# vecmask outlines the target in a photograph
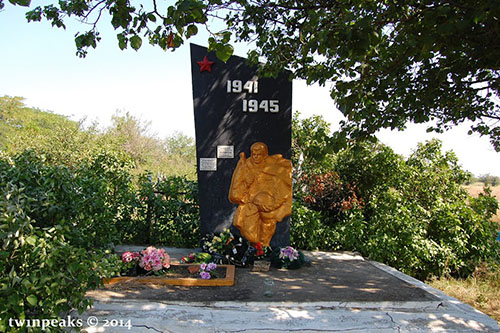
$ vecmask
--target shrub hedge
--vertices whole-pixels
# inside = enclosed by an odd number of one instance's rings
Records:
[[[131,175],[132,166],[126,157],[117,153],[99,153],[76,166],[63,165],[41,151],[26,150],[13,156],[8,156],[0,152],[0,272],[0,298],[5,301],[0,305],[0,331],[18,330],[8,326],[8,319],[62,318],[71,309],[84,310],[92,303],[85,296],[85,292],[100,285],[102,277],[111,277],[121,268],[111,249],[113,243],[126,241],[139,243],[185,247],[197,246],[199,238],[196,183],[180,177],[160,179],[153,184],[148,176],[142,176],[139,182],[135,182]]]
[[[441,142],[434,140],[419,146],[407,160],[393,153],[391,149],[376,143],[363,143],[336,153],[333,171],[338,173],[334,189],[348,188],[356,191],[356,196],[345,191],[332,191],[333,195],[325,196],[324,192],[300,182],[296,186],[302,193],[297,196],[296,209],[292,221],[293,244],[314,249],[334,250],[339,249],[358,251],[366,257],[385,263],[417,278],[425,279],[432,275],[440,276],[446,274],[465,276],[473,272],[474,268],[482,261],[497,260],[499,256],[499,244],[495,240],[498,225],[490,220],[498,208],[498,201],[487,191],[477,198],[470,197],[461,185],[466,181],[469,175],[461,169],[454,154],[450,152],[441,153]],[[328,234],[328,243],[318,234],[324,226],[332,226],[321,233]],[[331,214],[333,207],[341,207],[335,214]],[[327,184],[322,188],[327,189],[331,187]],[[339,185],[338,178],[344,183]],[[316,179],[327,179],[323,176]]]

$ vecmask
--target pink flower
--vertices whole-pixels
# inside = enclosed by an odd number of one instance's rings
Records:
[[[283,260],[287,259],[290,261],[292,261],[298,259],[299,255],[298,251],[293,248],[294,247],[288,246],[286,248],[282,248],[280,251],[279,258]]]
[[[138,253],[134,252],[126,251],[128,252],[124,252],[121,257],[122,261],[128,263],[134,260],[138,260],[140,257],[140,255]]]
[[[159,271],[163,268],[170,268],[170,256],[166,253],[164,249],[157,249],[151,246],[147,248],[145,250],[141,251],[142,257],[139,262],[139,266],[143,268],[148,271],[152,269],[155,271]]]
[[[213,263],[205,264],[207,263],[202,263],[200,266],[200,275],[202,279],[209,279],[211,278],[211,274],[209,272],[217,267],[218,266],[214,263]]]

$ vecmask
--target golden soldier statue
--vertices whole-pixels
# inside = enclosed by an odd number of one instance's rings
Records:
[[[290,160],[286,159],[280,154],[268,156],[268,146],[260,141],[251,145],[251,156],[247,159],[244,152],[240,153],[240,159],[233,174],[229,194],[229,201],[239,205],[232,224],[240,230],[241,235],[252,244],[260,243],[268,247],[276,228],[276,224],[292,213],[292,165]]]

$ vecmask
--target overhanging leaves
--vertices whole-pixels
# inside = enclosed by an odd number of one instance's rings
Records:
[[[471,131],[490,136],[493,146],[500,151],[500,93],[500,0],[464,0],[445,2],[439,0],[365,1],[315,1],[277,0],[272,2],[261,0],[182,0],[168,7],[154,0],[136,8],[127,0],[96,1],[70,0],[55,5],[35,8],[27,14],[28,21],[50,20],[54,26],[64,27],[63,17],[73,16],[93,26],[90,33],[78,34],[75,38],[78,56],[85,56],[89,46],[94,47],[99,40],[97,26],[104,12],[110,13],[112,26],[118,30],[119,48],[125,49],[129,40],[133,49],[137,50],[142,44],[141,33],[153,45],[158,45],[164,50],[177,48],[204,27],[210,34],[209,47],[221,60],[226,61],[233,53],[232,41],[254,43],[255,47],[248,55],[253,64],[265,58],[262,75],[272,76],[285,69],[292,71],[294,77],[323,85],[333,83],[332,96],[347,119],[343,130],[352,137],[366,136],[382,128],[402,129],[408,121],[419,123],[434,121],[429,129],[440,131],[468,120],[476,122]],[[220,31],[211,31],[209,19],[221,21],[226,27]],[[29,0],[8,0],[12,3],[29,5]]]
[[[130,44],[133,49],[137,51],[141,46],[142,44],[142,40],[139,36],[135,35],[130,38]]]
[[[9,0],[10,3],[16,5],[25,6],[23,7],[28,7],[30,5],[31,1],[32,0]],[[3,4],[0,4],[0,8],[3,7]]]

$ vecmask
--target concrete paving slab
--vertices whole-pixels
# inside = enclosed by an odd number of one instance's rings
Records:
[[[424,311],[420,309],[398,309],[396,304],[392,304],[392,309],[380,309],[371,305],[367,308],[345,304],[341,306],[329,306],[310,304],[253,304],[239,303],[219,305],[215,304],[171,304],[159,302],[135,301],[100,303],[82,317],[85,321],[92,316],[99,318],[99,323],[111,322],[112,320],[124,322],[130,320],[131,328],[133,332],[261,332],[292,332],[296,331],[315,332],[335,332],[339,331],[370,332],[425,332],[429,331],[464,332],[484,331],[489,332],[498,331],[498,327],[482,318],[470,318],[467,313],[457,311],[444,305]],[[127,327],[104,327],[87,328],[87,332],[127,332]]]
[[[130,283],[111,286],[103,289],[88,294],[96,299],[111,298],[143,299],[165,301],[183,301],[190,302],[198,300],[223,301],[267,302],[320,302],[324,301],[351,302],[390,302],[431,301],[439,299],[423,289],[394,276],[391,272],[387,272],[359,256],[347,253],[305,252],[306,256],[312,261],[311,266],[295,270],[277,269],[273,268],[268,272],[254,272],[250,269],[240,268],[236,270],[235,285],[231,287],[219,288],[173,286],[152,287]],[[264,282],[267,278],[274,281],[273,294],[271,298],[264,297]],[[176,249],[165,249],[173,256],[177,254],[181,257],[189,252],[183,252]]]
[[[178,289],[130,286],[120,289],[108,289],[89,292],[89,296],[94,300],[94,307],[81,316],[85,323],[98,324],[87,328],[87,332],[262,332],[332,332],[343,331],[366,332],[426,332],[430,331],[463,332],[483,331],[488,332],[500,332],[500,328],[495,320],[425,284],[381,263],[365,260],[361,257],[347,253],[307,252],[308,256],[313,260],[312,266],[293,271],[277,270],[264,273],[241,269],[236,272],[236,285],[232,287],[205,287]],[[273,278],[277,284],[273,298],[262,297],[262,280],[265,276]],[[182,256],[193,250],[184,249],[177,252]],[[166,249],[171,254],[178,250]]]

